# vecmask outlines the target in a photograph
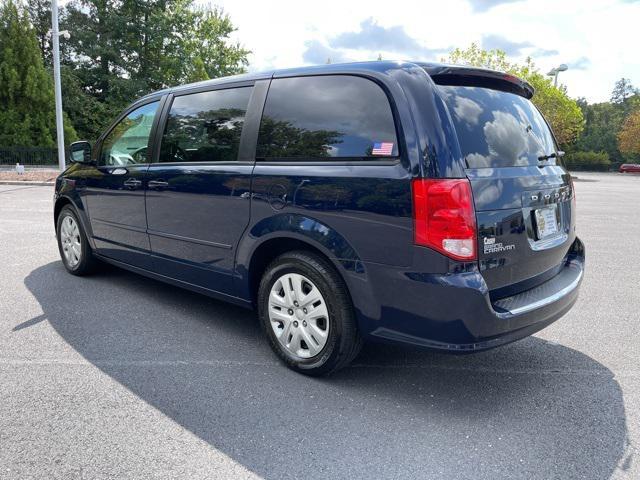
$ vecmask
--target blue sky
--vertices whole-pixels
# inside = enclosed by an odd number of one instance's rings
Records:
[[[624,76],[640,88],[640,55],[638,48],[640,17],[640,0],[477,0],[409,1],[324,0],[318,3],[295,0],[247,1],[243,0],[217,0],[212,3],[222,6],[239,30],[234,37],[253,52],[250,57],[251,71],[324,63],[330,58],[334,62],[376,59],[379,53],[386,59],[439,60],[455,47],[465,48],[474,41],[486,48],[501,48],[515,61],[521,61],[530,54],[542,71],[546,71],[561,63],[569,64],[569,70],[561,74],[560,82],[566,84],[572,97],[582,96],[593,102],[608,100],[615,81]]]

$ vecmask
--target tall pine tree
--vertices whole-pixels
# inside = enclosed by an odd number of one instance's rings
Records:
[[[0,146],[42,146],[51,147],[55,146],[55,104],[52,78],[45,68],[35,31],[29,21],[28,14],[23,7],[19,8],[12,0],[8,0],[0,6]],[[72,126],[65,126],[66,141],[71,141],[76,137]]]
[[[52,64],[52,52],[49,31],[51,27],[51,0],[29,0],[27,3],[27,10],[29,14],[30,21],[35,31],[38,43],[41,49],[45,65],[48,69]],[[63,50],[66,42],[60,42],[60,49]]]

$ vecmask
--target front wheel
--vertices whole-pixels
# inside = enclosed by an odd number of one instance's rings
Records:
[[[292,369],[310,375],[326,375],[348,364],[359,352],[362,341],[357,329],[353,308],[344,282],[332,266],[323,258],[310,252],[298,251],[283,254],[271,263],[264,273],[259,289],[258,307],[261,323],[275,353]]]
[[[59,250],[61,258],[65,267],[69,273],[80,276],[90,273],[94,266],[95,260],[86,236],[75,212],[71,206],[68,205],[62,208],[57,220],[56,229]]]

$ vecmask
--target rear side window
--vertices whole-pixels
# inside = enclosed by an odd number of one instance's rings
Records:
[[[237,161],[240,138],[252,87],[243,87],[197,93],[175,97],[171,106],[161,145],[160,162],[192,162]]]
[[[337,75],[275,79],[271,82],[260,127],[257,151],[257,157],[276,158],[334,159],[338,158],[369,159],[373,157],[393,157],[398,155],[398,145],[393,117],[388,98],[380,86],[365,78]]]
[[[454,122],[462,153],[469,168],[494,168],[516,166],[538,165],[538,157],[555,152],[555,145],[550,131],[544,119],[532,102],[516,94],[478,87],[462,86],[439,86]]]

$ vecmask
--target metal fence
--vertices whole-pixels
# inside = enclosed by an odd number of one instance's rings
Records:
[[[26,166],[50,166],[54,167],[58,165],[57,148],[39,147],[0,147],[0,166],[15,166],[16,162]]]

